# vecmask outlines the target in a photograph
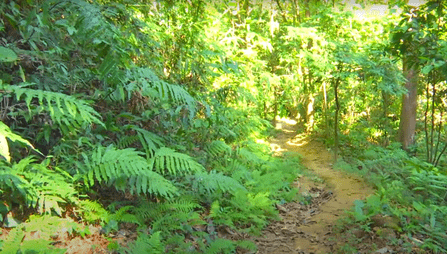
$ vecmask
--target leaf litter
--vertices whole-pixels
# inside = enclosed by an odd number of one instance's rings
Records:
[[[300,253],[304,254],[319,253],[330,253],[336,250],[340,245],[347,241],[341,235],[333,232],[333,228],[337,220],[348,210],[353,206],[354,201],[364,199],[375,192],[373,188],[363,181],[361,177],[334,170],[332,166],[333,156],[321,143],[304,134],[296,135],[294,130],[295,126],[285,121],[279,121],[276,127],[282,131],[276,138],[271,140],[272,147],[278,154],[291,153],[302,158],[302,164],[309,169],[316,179],[322,179],[316,181],[309,176],[303,176],[297,179],[295,184],[303,198],[299,201],[276,206],[280,213],[281,220],[272,223],[262,232],[261,236],[252,238],[258,246],[258,254],[277,253]]]

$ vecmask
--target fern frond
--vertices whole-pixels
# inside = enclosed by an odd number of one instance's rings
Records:
[[[131,91],[135,90],[137,88],[142,90],[145,96],[152,96],[152,97],[156,94],[159,99],[165,100],[169,100],[176,104],[186,104],[188,109],[189,114],[189,118],[192,119],[196,112],[196,100],[184,89],[178,85],[170,84],[160,79],[151,69],[147,68],[139,68],[134,71],[133,76],[137,77],[137,84],[132,83],[127,86],[127,89]]]
[[[205,223],[197,211],[196,210],[202,207],[195,201],[187,197],[179,197],[179,199],[161,203],[150,202],[146,201],[142,203],[134,210],[135,214],[140,220],[151,224],[154,231],[161,231],[166,233],[178,230],[185,231],[184,225],[199,225]]]
[[[4,240],[3,244],[0,249],[2,253],[37,253],[60,254],[65,253],[67,249],[62,249],[56,248],[52,245],[52,241],[49,234],[47,235],[48,232],[53,229],[54,230],[50,232],[52,236],[59,228],[57,227],[61,224],[54,220],[50,221],[45,221],[44,224],[38,224],[38,227],[35,227],[36,223],[34,222],[28,222],[20,225],[9,232],[8,237]],[[39,231],[40,239],[31,239],[29,240],[25,238],[26,235],[25,228],[27,232]],[[57,225],[53,225],[54,222]]]
[[[13,191],[15,190],[19,192],[22,197],[26,197],[26,196],[28,192],[26,186],[28,186],[29,182],[24,179],[21,176],[17,174],[17,172],[10,167],[6,166],[1,166],[0,169],[0,186],[3,191],[10,189]]]
[[[85,168],[81,174],[76,177],[82,179],[85,185],[90,186],[94,185],[96,181],[100,183],[105,183],[109,185],[113,184],[119,190],[129,189],[131,193],[142,194],[153,194],[168,198],[176,195],[177,190],[172,183],[159,174],[151,170],[153,166],[142,156],[142,153],[130,148],[124,149],[116,149],[112,146],[106,147],[98,146],[97,149],[93,150],[90,155],[83,154]]]
[[[183,197],[179,197],[179,198],[161,203],[157,203],[145,201],[140,204],[134,211],[137,217],[138,217],[142,220],[152,219],[156,220],[166,215],[164,214],[175,212],[185,213],[189,213],[197,209],[201,208],[197,201],[196,201],[191,198]]]
[[[120,83],[121,79],[120,74],[122,75],[122,73],[119,68],[121,64],[120,60],[121,60],[119,56],[115,50],[112,49],[108,51],[108,52],[98,69],[99,74],[100,78],[109,84],[113,84],[115,85],[119,83]],[[122,100],[123,98],[124,100],[124,96],[120,96]]]
[[[77,201],[77,195],[78,193],[75,189],[72,183],[72,177],[64,171],[56,167],[52,169],[48,169],[46,165],[41,163],[39,164],[34,164],[26,169],[23,173],[23,176],[27,179],[29,179],[29,183],[34,194],[35,197],[32,201],[29,197],[27,202],[32,202],[31,205],[39,209],[39,213],[41,214],[45,212],[49,213],[53,210],[57,215],[62,216],[62,209],[61,205],[69,202],[73,203]]]
[[[210,243],[208,247],[202,252],[212,254],[229,253],[234,253],[236,249],[236,245],[233,241],[226,239],[221,238],[217,238],[217,239]]]
[[[166,214],[162,217],[158,218],[157,219],[153,221],[152,226],[153,230],[156,230],[164,232],[175,231],[180,230],[184,230],[184,225],[190,225],[192,226],[197,224],[191,222],[193,222],[193,220],[200,220],[200,215],[196,212],[185,213],[176,211],[177,212],[171,212]]]
[[[204,170],[203,166],[197,162],[191,157],[185,154],[179,153],[171,149],[163,147],[156,151],[154,157],[150,160],[154,165],[155,169],[162,174],[168,174],[176,176],[177,175],[184,175],[192,173],[205,171]]]
[[[139,136],[137,135],[134,135],[130,136],[126,136],[120,137],[118,141],[115,143],[118,148],[120,149],[129,147],[136,142],[140,140]]]
[[[10,166],[6,165],[0,166],[0,188],[5,192],[9,192],[11,197],[15,199],[23,198],[25,204],[29,207],[37,209],[40,214],[53,211],[62,216],[62,210],[60,204],[71,202],[76,202],[77,198],[77,193],[72,184],[71,176],[58,168],[48,169],[44,163],[36,163],[34,158],[31,155]]]
[[[251,241],[247,240],[240,240],[238,241],[237,242],[237,246],[244,249],[250,250],[255,253],[256,253],[257,247],[255,243]]]
[[[0,156],[3,156],[9,163],[11,159],[10,155],[8,143],[7,140],[8,139],[12,141],[17,141],[25,145],[34,150],[35,150],[34,146],[28,141],[20,136],[12,132],[10,128],[5,124],[1,121],[0,122]]]
[[[266,161],[261,158],[255,153],[251,151],[247,148],[244,147],[237,150],[237,154],[240,160],[246,163],[246,164],[254,166],[255,165],[259,165],[265,162]]]
[[[136,224],[141,225],[140,220],[133,214],[129,213],[129,209],[130,210],[134,208],[134,206],[123,206],[114,213],[109,216],[109,220],[114,220],[117,222],[123,222],[132,223]]]
[[[4,253],[19,253],[20,245],[23,240],[25,236],[25,232],[23,230],[24,226],[23,225],[19,225],[18,227],[12,229],[9,233],[7,239],[6,239],[1,247],[1,252]]]
[[[1,88],[7,93],[15,94],[17,100],[24,100],[28,108],[30,115],[32,111],[31,107],[33,99],[37,99],[39,105],[48,112],[53,121],[61,126],[69,127],[76,126],[80,126],[93,123],[104,125],[100,119],[100,114],[91,107],[85,101],[66,94],[48,91],[30,89],[25,87],[32,84],[26,83],[22,83],[22,86],[12,86],[3,84]]]
[[[79,207],[84,219],[88,222],[95,222],[99,221],[108,222],[108,218],[110,217],[110,213],[105,209],[104,209],[102,205],[95,201],[87,200],[82,200],[78,203],[78,207]]]
[[[193,188],[197,189],[201,193],[211,193],[217,191],[215,190],[220,190],[224,192],[228,192],[233,193],[239,190],[243,190],[246,191],[245,187],[239,183],[239,182],[232,178],[224,175],[222,173],[218,173],[213,171],[209,173],[199,173],[195,174],[195,179],[193,183]]]
[[[230,153],[231,151],[231,147],[227,145],[224,141],[218,140],[216,140],[206,145],[205,148],[207,152],[216,157],[226,153]]]
[[[163,140],[161,137],[155,134],[144,129],[142,129],[137,127],[133,127],[133,131],[134,130],[138,132],[138,137],[142,145],[145,150],[147,155],[151,157],[154,156],[155,151],[161,147],[164,147]]]
[[[130,129],[138,133],[135,135],[129,136],[125,136],[121,137],[117,145],[119,149],[120,148],[126,148],[138,141],[139,141],[145,152],[146,152],[147,158],[150,158],[154,156],[155,151],[161,147],[164,147],[163,138],[147,130],[138,127],[133,125],[126,125],[123,129]]]
[[[156,232],[151,235],[140,234],[135,242],[131,243],[129,243],[129,247],[124,249],[122,249],[123,253],[127,253],[131,254],[136,253],[147,253],[160,254],[164,253],[165,248],[161,238],[161,232],[159,231],[157,232]]]

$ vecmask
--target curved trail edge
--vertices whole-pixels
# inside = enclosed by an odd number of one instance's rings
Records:
[[[302,164],[324,181],[315,182],[305,177],[298,178],[295,184],[301,194],[311,200],[311,204],[295,203],[289,203],[278,207],[282,220],[271,224],[264,230],[263,235],[256,240],[259,248],[258,253],[330,253],[335,250],[335,245],[342,243],[344,239],[337,239],[337,235],[332,234],[332,227],[340,216],[347,210],[351,208],[355,200],[363,199],[374,193],[373,189],[363,181],[361,177],[334,170],[332,166],[334,156],[322,144],[305,135],[295,135],[294,126],[286,121],[277,122],[277,129],[283,130],[270,143],[275,152],[280,154],[286,152],[298,153],[302,158]]]

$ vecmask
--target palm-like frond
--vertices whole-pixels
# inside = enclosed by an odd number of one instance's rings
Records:
[[[58,168],[50,169],[43,163],[35,163],[34,157],[27,157],[11,165],[4,165],[0,166],[0,188],[9,193],[17,199],[23,199],[27,206],[36,209],[40,213],[48,213],[54,210],[60,217],[62,214],[62,209],[59,205],[69,202],[76,202],[76,192],[71,182],[71,176]]]
[[[199,191],[199,193],[211,193],[217,190],[222,190],[220,191],[234,193],[239,190],[246,190],[244,186],[234,179],[228,176],[222,175],[224,174],[211,171],[213,172],[207,173],[202,172],[195,174],[194,178],[193,187]]]
[[[141,144],[145,150],[147,155],[151,157],[154,156],[155,151],[160,148],[164,146],[163,141],[163,139],[159,136],[153,133],[141,128],[135,127],[133,127],[134,130],[138,132],[138,136]]]
[[[130,148],[124,149],[117,149],[112,146],[107,147],[99,146],[89,154],[83,153],[84,162],[83,171],[77,177],[84,180],[84,183],[88,186],[94,185],[96,180],[99,183],[105,183],[109,185],[114,185],[117,189],[122,190],[128,189],[131,193],[142,194],[152,194],[164,197],[173,197],[177,192],[176,188],[172,184],[172,183],[156,172],[152,171],[152,165],[142,156],[142,153]]]
[[[154,164],[154,168],[159,172],[163,174],[178,175],[184,175],[195,172],[200,172],[204,170],[203,166],[197,162],[191,157],[185,154],[179,153],[171,149],[163,147],[156,151],[154,157],[150,161]]]
[[[7,125],[0,121],[0,156],[3,156],[9,163],[11,160],[8,143],[7,140],[8,139],[12,141],[17,141],[31,148],[31,149],[35,149],[31,143],[25,139],[18,135],[12,132],[10,128]]]
[[[40,110],[44,110],[48,112],[53,122],[57,123],[62,127],[73,129],[73,127],[94,123],[103,125],[98,112],[97,112],[91,107],[85,101],[66,94],[48,91],[31,89],[26,87],[32,85],[29,83],[23,83],[22,86],[12,86],[4,84],[2,85],[1,89],[8,93],[14,94],[17,100],[24,100],[28,108],[29,114],[33,113],[31,107],[35,107],[32,101],[37,100]]]
[[[206,145],[205,150],[213,156],[219,156],[225,153],[227,153],[231,152],[231,147],[228,145],[223,141],[219,140],[216,140]]]

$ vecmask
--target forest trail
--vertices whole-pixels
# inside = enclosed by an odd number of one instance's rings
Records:
[[[273,223],[263,232],[263,236],[257,239],[259,249],[258,253],[332,253],[335,244],[342,243],[343,239],[337,239],[337,235],[332,233],[332,227],[345,210],[350,209],[355,200],[363,199],[374,193],[373,189],[364,182],[361,177],[334,170],[332,166],[334,156],[320,143],[303,134],[296,135],[294,125],[287,121],[283,120],[278,122],[276,128],[283,131],[270,141],[272,147],[276,153],[292,152],[302,157],[302,164],[323,181],[313,181],[307,177],[301,177],[297,179],[296,186],[309,203],[303,202],[290,203],[278,207],[283,220]]]

